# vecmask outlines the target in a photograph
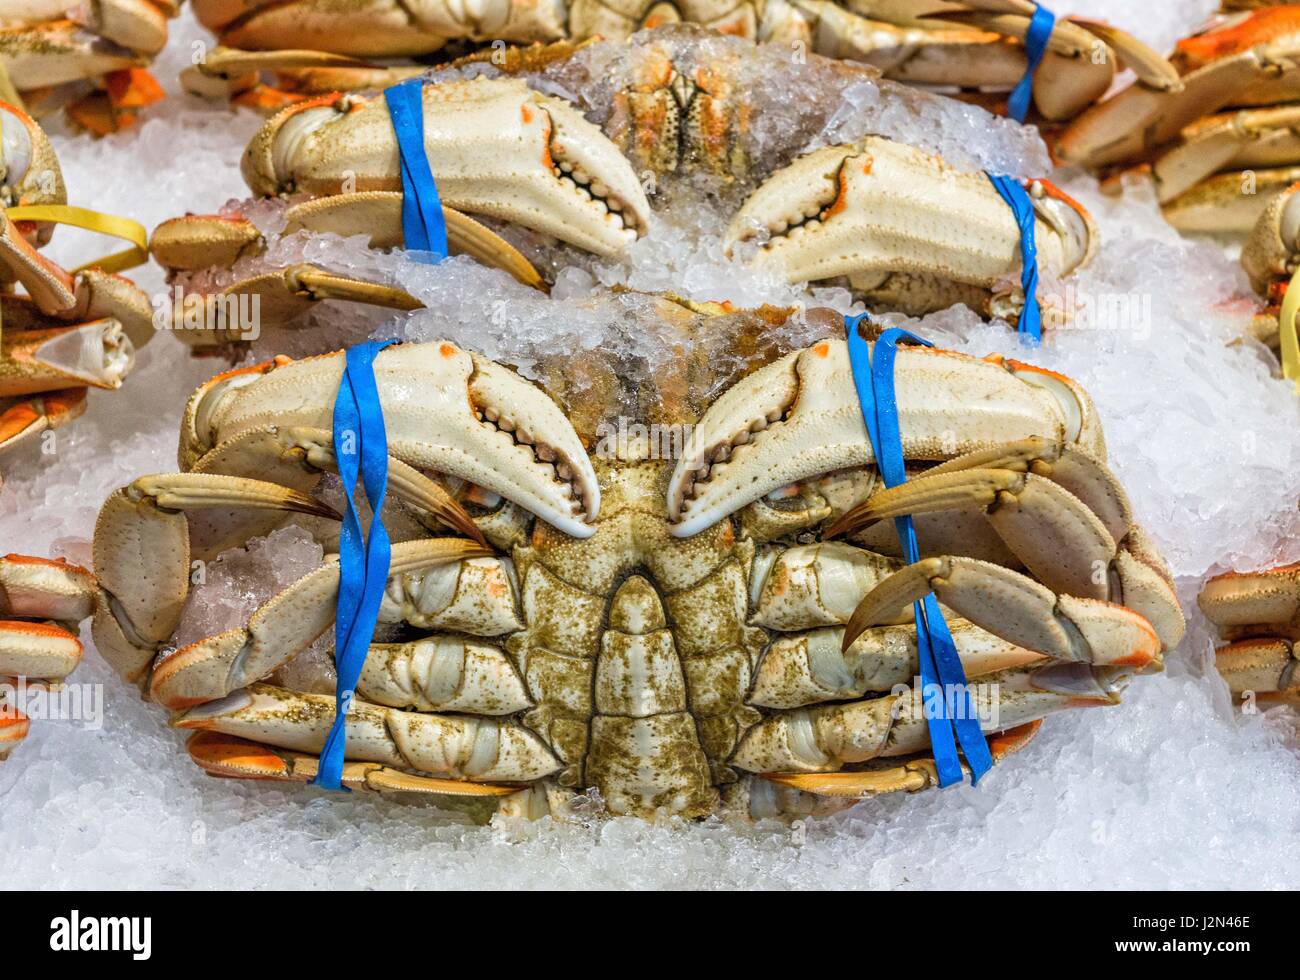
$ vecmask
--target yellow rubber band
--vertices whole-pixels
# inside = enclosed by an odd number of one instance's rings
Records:
[[[133,220],[74,206],[53,204],[20,206],[6,209],[5,213],[13,221],[40,221],[69,225],[128,241],[132,247],[83,264],[69,271],[74,274],[96,267],[106,272],[117,273],[143,264],[148,258],[148,234],[144,226]]]
[[[1294,382],[1298,394],[1300,394],[1300,339],[1297,335],[1297,313],[1300,313],[1300,268],[1297,268],[1291,279],[1283,301],[1279,318],[1279,328],[1281,356],[1284,377]]]

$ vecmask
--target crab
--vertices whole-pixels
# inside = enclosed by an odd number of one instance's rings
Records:
[[[779,160],[753,158],[747,134],[755,122],[739,72],[752,69],[753,46],[738,42],[718,56],[709,34],[678,28],[645,33],[617,50],[635,69],[632,81],[614,93],[603,128],[591,123],[570,101],[532,89],[520,74],[541,65],[568,64],[574,46],[512,52],[503,72],[444,81],[423,87],[425,143],[447,221],[450,249],[504,269],[526,284],[545,287],[545,277],[507,238],[540,234],[593,257],[623,256],[651,225],[652,208],[643,177],[708,175],[724,193],[743,194],[725,233],[726,248],[793,284],[843,278],[873,307],[920,314],[962,302],[986,315],[1013,318],[1025,302],[1020,281],[1020,230],[1009,209],[984,174],[960,171],[934,155],[884,136],[867,136],[796,155],[797,143]],[[255,195],[290,198],[282,236],[269,235],[240,214],[186,216],[159,225],[152,238],[151,253],[177,280],[207,294],[209,305],[222,310],[237,296],[259,295],[264,320],[294,317],[320,298],[357,299],[408,310],[419,302],[391,284],[359,282],[321,266],[256,261],[278,241],[299,231],[366,235],[377,249],[402,245],[400,176],[395,138],[383,98],[352,93],[302,101],[279,112],[255,135],[243,158],[243,173]],[[1097,247],[1097,230],[1086,210],[1045,180],[1028,181],[1036,215],[1035,230],[1043,276],[1059,280],[1090,261]],[[844,85],[877,82],[874,69],[827,64]],[[185,340],[203,347],[227,343],[234,331],[179,331]],[[242,268],[211,291],[195,273],[232,268]],[[909,99],[940,98],[907,92]]]
[[[0,759],[6,758],[15,746],[27,736],[30,723],[22,710],[20,692],[58,684],[76,668],[84,651],[78,636],[78,624],[92,616],[97,589],[90,571],[64,561],[10,554],[0,557]]]
[[[1078,706],[1114,704],[1129,676],[1158,669],[1185,626],[1165,568],[1134,520],[1124,492],[1104,463],[1104,438],[1089,398],[1072,380],[1019,362],[914,348],[899,350],[897,374],[904,451],[918,478],[890,491],[879,485],[842,338],[781,352],[771,333],[793,311],[703,312],[654,299],[681,338],[724,335],[739,359],[728,368],[701,352],[647,377],[621,376],[607,351],[548,359],[542,386],[451,342],[401,344],[379,352],[374,367],[388,428],[392,566],[375,636],[349,714],[344,784],[357,789],[475,798],[512,815],[565,815],[582,790],[595,789],[611,813],[643,817],[792,816],[830,812],[879,793],[920,790],[937,783],[924,717],[908,686],[917,671],[916,635],[904,610],[932,589],[949,609],[953,631],[997,758],[1027,743],[1045,715]],[[333,698],[282,683],[280,670],[331,628],[340,570],[333,558],[260,606],[246,622],[177,649],[171,643],[189,596],[192,566],[291,521],[334,547],[339,511],[317,492],[321,475],[335,468],[329,422],[344,358],[338,353],[235,370],[215,377],[190,398],[182,425],[179,474],[145,476],[112,494],[99,514],[93,545],[100,592],[93,628],[96,646],[115,668],[171,712],[195,762],[210,774],[269,780],[310,780],[333,713]],[[588,450],[623,393],[640,403],[645,421],[691,428],[674,461],[637,438]],[[886,517],[916,511],[925,555],[910,567],[877,545]]]
[[[69,272],[36,251],[49,240],[54,226],[43,220],[14,220],[7,214],[0,216],[0,451],[70,421],[84,410],[86,388],[117,389],[133,366],[136,349],[149,341],[154,332],[153,311],[147,296],[129,280],[95,267]],[[6,208],[66,203],[66,192],[57,160],[44,132],[29,115],[8,104],[0,103],[0,126],[3,130],[3,184],[0,188],[0,203]],[[14,284],[22,284],[25,294],[13,292]]]
[[[221,45],[182,77],[185,85],[198,94],[228,96],[248,106],[278,109],[289,102],[337,90],[382,87],[418,74],[423,69],[409,59],[426,59],[452,47],[538,42],[579,41],[597,36],[621,41],[641,29],[681,22],[694,23],[729,34],[874,65],[900,81],[964,92],[985,101],[1001,102],[1027,71],[1023,42],[1036,6],[1027,0],[974,0],[958,3],[929,0],[691,0],[673,5],[650,0],[574,0],[570,3],[541,3],[536,0],[489,0],[467,6],[436,3],[408,7],[390,0],[364,0],[348,5],[312,0],[231,4],[217,0],[202,0],[194,5],[200,20],[217,34]],[[1177,74],[1166,61],[1130,35],[1101,23],[1073,18],[1057,22],[1032,89],[1037,110],[1048,120],[1070,119],[1108,90],[1121,62],[1135,70],[1143,85],[1162,90],[1179,84]],[[407,59],[406,66],[393,67],[393,59]]]
[[[1255,572],[1231,572],[1209,578],[1198,598],[1198,605],[1227,643],[1216,652],[1216,664],[1235,701],[1259,709],[1281,704],[1300,705],[1300,676],[1297,672],[1294,645],[1300,623],[1300,566],[1291,564]]]
[[[1169,221],[1181,230],[1227,234],[1247,234],[1271,198],[1300,177],[1300,75],[1295,66],[1300,50],[1300,5],[1234,4],[1239,10],[1223,13],[1198,34],[1179,42],[1172,61],[1182,74],[1182,89],[1158,92],[1146,86],[1134,86],[1082,113],[1056,140],[1054,150],[1061,161],[1104,170],[1147,173]]]
[[[1254,288],[1267,305],[1253,319],[1251,330],[1254,337],[1271,348],[1275,354],[1279,353],[1281,344],[1279,324],[1283,304],[1300,255],[1300,184],[1292,184],[1272,199],[1259,217],[1242,250],[1241,262]]]
[[[167,39],[167,20],[178,13],[180,0],[98,0],[77,5],[61,0],[0,0],[0,73],[6,74],[13,92],[0,97],[12,98],[15,93],[37,116],[62,106],[74,122],[99,136],[134,124],[139,109],[163,98],[163,90],[144,67],[163,49]]]

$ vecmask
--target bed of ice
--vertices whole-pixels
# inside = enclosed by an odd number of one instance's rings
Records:
[[[1039,350],[1018,352],[1006,328],[954,312],[928,318],[916,328],[942,344],[980,354],[1000,349],[1073,375],[1088,387],[1104,417],[1114,465],[1178,579],[1192,628],[1164,675],[1131,684],[1121,708],[1054,717],[1029,749],[998,767],[980,786],[866,803],[836,818],[799,826],[649,825],[635,820],[479,825],[428,805],[209,779],[192,767],[176,734],[90,651],[73,681],[104,686],[102,726],[59,720],[34,725],[29,739],[0,770],[0,866],[15,887],[682,887],[701,888],[1138,887],[1145,888],[1280,887],[1293,884],[1300,869],[1300,753],[1287,715],[1237,715],[1208,663],[1212,644],[1192,600],[1206,572],[1300,559],[1300,442],[1295,395],[1272,374],[1269,355],[1239,337],[1252,308],[1248,288],[1233,263],[1212,245],[1184,243],[1165,227],[1139,187],[1120,201],[1099,196],[1090,180],[1074,176],[1065,184],[1097,214],[1105,242],[1099,261],[1072,283],[1084,307],[1125,311],[1125,323],[1099,315],[1055,335]],[[107,493],[140,474],[174,469],[177,416],[186,394],[222,363],[192,360],[168,337],[150,345],[122,392],[91,395],[88,416],[59,435],[51,455],[34,446],[6,459],[7,482],[0,494],[0,550],[55,554],[88,564],[94,515]],[[236,160],[259,120],[174,96],[135,132],[95,143],[65,134],[54,135],[74,202],[129,215],[149,226],[187,210],[209,211],[245,194]],[[515,356],[542,342],[591,343],[602,316],[549,318],[523,293],[485,312],[478,290],[509,291],[496,274],[395,262],[391,272],[438,309],[381,327],[413,337],[449,335],[484,348],[484,320]],[[1161,0],[1143,5],[1079,0],[1067,9],[1109,17],[1163,48],[1211,12],[1211,0]],[[695,240],[673,244],[671,227],[648,243],[704,293],[729,270]],[[561,298],[602,303],[593,287],[614,271],[576,267],[561,279]],[[157,74],[169,83],[202,33],[185,15]],[[63,261],[87,254],[94,245],[61,231],[53,253]],[[266,549],[309,565],[315,555],[273,538]],[[150,292],[163,288],[159,269],[134,273]],[[257,564],[227,568],[228,593]],[[839,307],[848,297],[830,293],[813,299]],[[768,287],[744,282],[748,301]]]

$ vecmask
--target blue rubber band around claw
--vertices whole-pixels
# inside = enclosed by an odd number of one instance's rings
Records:
[[[336,714],[319,757],[318,772],[312,784],[331,790],[347,792],[341,781],[346,747],[346,716],[372,639],[388,577],[392,548],[381,516],[388,478],[388,454],[386,430],[372,364],[380,351],[396,341],[388,340],[360,344],[346,351],[345,368],[340,383],[333,414],[333,446],[347,506],[339,543],[340,575],[335,624]],[[364,534],[354,498],[359,477],[373,515],[368,536]]]
[[[977,717],[960,658],[935,596],[931,593],[914,605],[923,703],[940,785],[944,787],[963,782],[962,767],[956,751],[959,743],[970,771],[973,785],[992,767],[991,753]],[[854,383],[878,469],[888,488],[907,482],[894,381],[894,366],[899,340],[931,347],[930,343],[902,329],[885,330],[872,350],[858,329],[868,315],[846,318],[848,349]],[[905,516],[894,519],[905,559],[912,564],[920,559],[913,518]]]
[[[424,139],[423,82],[418,77],[390,87],[383,91],[398,144],[403,192],[402,217],[405,246],[407,250],[432,254],[436,261],[449,255],[445,222],[438,193],[427,155]]]
[[[1011,209],[1020,231],[1020,248],[1022,260],[1022,273],[1021,282],[1024,295],[1024,303],[1018,324],[1018,332],[1039,343],[1042,335],[1041,310],[1038,298],[1039,272],[1036,247],[1035,224],[1035,209],[1028,193],[1020,181],[1012,177],[988,173],[987,177],[1003,199]]]
[[[1027,119],[1031,101],[1034,76],[1046,53],[1056,20],[1055,15],[1045,7],[1038,5],[1029,25],[1024,42],[1027,63],[1025,72],[1008,99],[1008,115],[1022,124]]]

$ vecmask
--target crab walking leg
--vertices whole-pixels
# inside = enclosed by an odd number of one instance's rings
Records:
[[[1054,659],[1100,665],[1119,665],[1129,669],[1160,666],[1162,644],[1152,625],[1140,615],[1125,607],[1092,599],[1057,594],[1024,575],[1001,566],[962,557],[926,558],[889,577],[862,601],[846,626],[843,643],[847,649],[865,630],[879,622],[890,622],[899,609],[934,592],[939,600],[969,620],[1014,643]]]
[[[857,800],[895,792],[917,792],[939,785],[939,776],[933,758],[909,760],[899,766],[827,773],[761,773],[762,781],[788,790],[796,790],[822,798],[844,800]],[[1027,746],[1039,732],[1043,723],[1041,719],[987,736],[992,762],[997,763]],[[963,762],[963,773],[969,772]]]
[[[113,389],[119,388],[134,364],[135,348],[116,319],[108,318],[80,324],[31,330],[6,329],[0,336],[0,395],[27,395],[79,386]]]
[[[472,780],[526,782],[556,773],[562,765],[542,741],[527,729],[511,721],[425,714],[384,707],[353,699],[348,712],[345,755],[348,760],[367,762]],[[322,748],[335,716],[335,700],[331,696],[300,693],[260,683],[188,709],[172,722],[178,728],[215,731],[300,752],[317,752]]]
[[[64,561],[10,554],[0,557],[0,616],[52,620],[65,624],[76,624],[92,615],[95,607],[96,587],[95,579],[88,570]]]
[[[984,311],[1009,316],[1019,308],[1020,230],[1012,214],[984,174],[959,172],[940,158],[883,137],[869,137],[856,144],[826,147],[800,157],[754,191],[733,219],[727,233],[728,248],[765,235],[755,261],[778,269],[791,284],[848,275],[853,285],[866,293],[888,289],[893,276],[907,275],[952,287],[936,286],[922,304],[907,311],[919,313],[942,308],[970,295],[972,287],[987,293]],[[1048,275],[1063,277],[1089,262],[1097,246],[1097,231],[1085,210],[1041,181],[1030,186],[1036,217],[1036,237],[1040,266]]]
[[[98,514],[94,539],[95,563],[101,594],[91,627],[98,651],[129,681],[143,677],[153,658],[177,628],[189,592],[191,550],[189,521],[178,506],[234,507],[246,510],[277,510],[338,518],[336,513],[319,501],[291,489],[266,482],[229,477],[188,475],[183,481],[172,481],[165,477],[145,477],[111,495]]]
[[[425,145],[442,201],[456,210],[489,215],[549,234],[600,256],[621,254],[647,226],[650,209],[645,193],[630,164],[603,132],[568,103],[532,91],[519,79],[481,77],[423,87]],[[401,188],[396,140],[384,100],[335,95],[302,103],[280,112],[255,136],[243,158],[243,172],[251,190],[264,196],[303,190],[317,196],[337,194],[349,184],[360,191],[396,191]]]
[[[1161,204],[1166,205],[1205,180],[1224,170],[1240,171],[1288,165],[1300,157],[1300,136],[1296,133],[1300,122],[1300,106],[1289,105],[1281,107],[1229,113],[1206,118],[1189,128],[1177,145],[1162,154],[1152,165],[1152,174]],[[1240,186],[1243,174],[1233,174]]]
[[[1166,650],[1180,642],[1186,625],[1173,588],[1163,568],[1154,559],[1148,564],[1149,549],[1131,522],[1131,508],[1120,484],[1102,463],[1079,449],[1053,446],[1035,438],[1015,445],[960,457],[902,485],[877,492],[838,521],[826,534],[850,532],[878,520],[939,511],[981,509],[996,532],[1036,577],[1053,590],[1081,597],[1117,601],[1139,612],[1157,627]],[[1095,503],[1095,510],[1068,487]],[[1129,547],[1133,534],[1136,553]]]
[[[263,254],[268,245],[261,231],[247,219],[222,215],[190,215],[165,221],[154,230],[150,240],[150,254],[169,271],[195,271],[212,267],[230,268],[241,258]],[[310,199],[291,206],[285,211],[283,236],[302,231],[339,234],[344,237],[361,234],[368,235],[370,248],[387,249],[404,246],[405,240],[401,214],[402,193],[387,191],[369,191]],[[528,286],[546,288],[540,275],[516,248],[479,222],[447,206],[442,207],[451,254],[466,254],[489,266],[503,269]]]
[[[510,658],[497,646],[461,637],[435,636],[400,644],[371,644],[357,684],[357,692],[366,700],[386,706],[421,711],[451,711],[487,715],[510,715],[534,706],[525,684]]]
[[[0,619],[0,676],[16,676],[45,680],[58,680],[70,674],[81,660],[83,649],[78,637],[63,627],[52,624]]]
[[[441,2],[404,3],[399,0],[377,0],[344,4],[314,0],[291,0],[273,3],[218,0],[197,0],[194,11],[203,24],[219,34],[223,44],[257,50],[272,50],[283,47],[287,37],[303,48],[366,57],[395,58],[433,54],[451,40],[488,41],[499,39],[516,43],[558,39],[566,35],[566,5],[528,0],[469,5]]]
[[[25,287],[32,303],[43,315],[67,322],[92,323],[96,321],[116,321],[125,337],[118,347],[130,341],[126,351],[146,345],[155,333],[153,308],[148,297],[130,280],[97,268],[86,269],[75,273],[69,272],[39,253],[11,218],[0,216],[0,280],[15,280]],[[34,319],[30,313],[23,314],[24,302],[10,299],[6,317],[20,316],[27,321]]]
[[[182,648],[156,664],[150,683],[151,698],[168,707],[178,708],[219,698],[238,688],[267,676],[321,636],[334,622],[340,575],[338,561],[331,561],[272,598],[251,616],[246,627],[237,627]],[[404,542],[394,545],[389,579],[430,567],[491,555],[489,550],[476,543],[459,539],[443,538]]]
[[[74,388],[44,394],[15,401],[0,400],[0,451],[10,448],[22,441],[49,430],[56,429],[83,414],[86,406],[86,388]]]
[[[731,762],[738,768],[754,773],[831,772],[850,764],[925,751],[930,745],[925,709],[913,692],[845,704],[802,709],[767,718],[746,733]],[[1016,669],[994,674],[971,689],[973,705],[984,732],[994,732],[1022,725],[1066,708],[1118,704],[1120,684],[1131,671],[1126,668],[1107,668],[1078,663]]]
[[[868,629],[845,651],[842,628],[824,628],[775,638],[759,661],[748,703],[761,707],[786,709],[824,702],[861,698],[869,692],[888,692],[898,685],[909,685],[920,672],[915,627],[909,624]],[[995,635],[967,621],[954,619],[949,624],[961,663],[967,676],[972,678],[1044,661],[1044,656]]]
[[[212,776],[266,780],[308,782],[315,778],[318,768],[318,757],[273,747],[213,731],[199,731],[188,742],[187,749],[193,761]],[[343,767],[341,782],[349,788],[381,792],[407,792],[430,795],[491,798],[508,796],[518,791],[518,786],[506,786],[416,775],[376,763],[348,762]]]
[[[1300,705],[1300,673],[1297,669],[1298,658],[1292,641],[1280,638],[1258,638],[1237,642],[1219,649],[1216,654],[1216,668],[1227,683],[1235,700],[1261,702],[1267,705],[1279,703]]]
[[[214,473],[242,477],[256,473],[271,478],[273,482],[304,492],[313,488],[321,472],[338,472],[332,432],[321,429],[270,425],[259,429],[249,430],[221,444],[199,458],[193,465],[194,474]],[[484,544],[482,533],[464,508],[438,483],[398,458],[390,455],[388,466],[389,492],[393,497],[431,517],[430,528],[441,524]],[[169,481],[173,485],[186,484],[190,475],[179,474],[170,477],[153,479]],[[322,516],[337,517],[331,513]]]
[[[1232,572],[1213,577],[1206,583],[1198,597],[1198,606],[1226,640],[1262,635],[1300,638],[1300,564],[1290,564],[1262,571],[1242,573]]]

